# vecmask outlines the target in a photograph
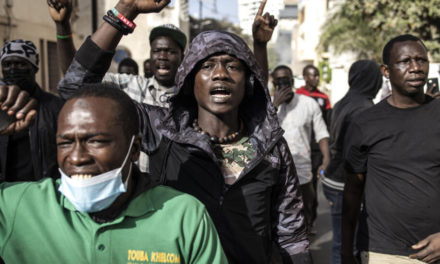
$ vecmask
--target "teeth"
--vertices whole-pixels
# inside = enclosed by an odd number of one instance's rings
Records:
[[[75,174],[70,176],[71,178],[71,179],[80,181],[86,179],[93,177],[93,175],[89,174]]]
[[[229,90],[225,89],[215,89],[211,91],[211,94],[228,94],[230,93]]]
[[[156,71],[160,74],[166,74],[170,71],[167,69],[159,69]]]
[[[228,95],[226,94],[213,94],[214,97],[228,97]]]

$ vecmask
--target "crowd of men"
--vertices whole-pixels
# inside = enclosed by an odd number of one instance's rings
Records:
[[[319,69],[309,64],[303,70],[305,85],[294,92],[293,72],[288,66],[278,65],[269,76],[267,46],[278,20],[263,11],[266,1],[262,1],[253,25],[253,52],[238,35],[221,31],[205,31],[196,36],[187,49],[187,36],[173,24],[157,26],[149,33],[150,59],[144,62],[144,75],[139,75],[139,66],[130,58],[122,60],[116,73],[107,72],[120,39],[134,30],[133,20],[141,13],[159,12],[169,4],[170,0],[121,0],[105,15],[103,24],[76,51],[71,38],[70,20],[72,0],[48,0],[49,12],[56,26],[59,61],[65,75],[58,85],[58,97],[43,91],[34,79],[39,67],[38,51],[31,41],[15,40],[5,43],[0,55],[3,77],[0,93],[0,263],[205,263],[313,263],[309,249],[309,239],[314,235],[317,201],[317,185],[320,180],[331,209],[333,245],[330,263],[435,263],[440,261],[440,199],[440,132],[439,121],[440,101],[424,90],[429,71],[428,51],[421,40],[411,35],[401,35],[390,40],[384,48],[382,66],[371,60],[358,60],[349,69],[349,92],[331,109],[329,98],[319,90]],[[383,76],[390,81],[391,94],[375,106],[372,101],[382,85]],[[270,76],[274,89],[274,97],[270,97],[268,86]]]

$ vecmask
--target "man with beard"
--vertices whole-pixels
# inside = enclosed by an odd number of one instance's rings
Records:
[[[280,263],[282,257],[285,263],[311,263],[301,201],[293,161],[285,141],[267,90],[266,79],[253,54],[243,40],[234,34],[216,31],[209,31],[199,34],[193,41],[176,76],[177,93],[171,100],[169,110],[145,104],[137,104],[144,150],[151,154],[151,173],[163,183],[194,196],[204,203],[217,229],[224,249],[230,263]],[[110,63],[113,51],[122,35],[122,31],[116,26],[106,23],[80,47],[65,77],[58,86],[60,94],[65,98],[71,97],[78,85],[90,80],[100,81]],[[125,1],[118,1],[116,9],[131,21],[139,14],[157,11],[157,6],[169,4],[168,0]],[[265,28],[270,37],[275,25],[274,19],[265,15],[260,25]],[[86,60],[84,54],[94,54],[101,60]],[[91,71],[94,66],[90,61],[100,66],[101,71]],[[100,47],[93,52],[89,53],[93,46]],[[261,7],[258,14],[262,13]]]
[[[6,84],[18,86],[22,90],[27,91],[28,95],[34,98],[38,101],[37,115],[35,121],[28,129],[15,133],[0,136],[0,182],[7,181],[31,181],[38,180],[45,177],[59,178],[56,161],[56,149],[55,136],[58,113],[63,103],[61,99],[53,95],[42,90],[36,82],[35,77],[38,67],[38,53],[34,44],[30,41],[18,40],[13,40],[5,44],[0,55],[0,61],[2,68],[3,77]]]
[[[356,224],[358,223],[357,247],[361,253],[362,263],[420,263],[420,261],[431,263],[437,262],[440,258],[440,211],[437,207],[440,203],[440,139],[440,101],[424,94],[424,87],[428,78],[429,64],[427,50],[420,39],[411,35],[401,35],[390,40],[384,47],[383,54],[382,74],[391,81],[392,94],[386,99],[364,111],[355,118],[348,129],[344,150],[347,172],[343,199],[342,232],[342,247],[341,251],[343,263],[356,263],[353,254],[353,243]],[[363,205],[357,222],[361,201]]]

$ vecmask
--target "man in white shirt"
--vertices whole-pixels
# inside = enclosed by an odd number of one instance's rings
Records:
[[[313,203],[314,189],[312,183],[312,176],[311,151],[310,146],[312,130],[314,131],[316,140],[318,142],[323,158],[323,162],[319,168],[319,173],[324,172],[329,163],[330,157],[328,143],[329,135],[318,104],[313,99],[303,95],[293,93],[292,89],[294,80],[292,72],[290,68],[284,65],[280,65],[274,69],[272,73],[273,83],[275,90],[273,104],[278,110],[278,116],[282,127],[285,131],[284,136],[288,144],[294,160],[303,196],[304,206],[304,211],[309,231],[312,225],[311,218]]]

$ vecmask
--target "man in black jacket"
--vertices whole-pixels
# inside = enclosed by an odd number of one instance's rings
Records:
[[[311,263],[301,200],[298,189],[298,182],[292,158],[280,127],[266,87],[267,80],[255,57],[242,39],[235,35],[216,31],[201,32],[194,40],[178,70],[176,81],[178,94],[171,99],[169,110],[146,104],[137,104],[143,141],[142,148],[151,155],[151,171],[153,176],[160,177],[163,183],[194,196],[204,203],[217,228],[224,249],[230,263],[279,263],[282,254],[286,263]],[[115,48],[122,34],[118,28],[105,22],[79,49],[63,80],[59,84],[58,89],[63,99],[72,96],[78,88],[88,82],[100,82],[108,67]],[[169,1],[144,0],[140,1],[120,1],[115,8],[129,19],[134,19],[138,14],[156,11],[159,6],[164,7]]]
[[[58,177],[59,175],[57,168],[56,157],[56,149],[55,136],[58,113],[62,106],[63,101],[59,98],[42,90],[35,80],[35,75],[38,70],[38,53],[34,44],[30,41],[18,40],[14,40],[5,44],[0,55],[0,62],[5,83],[9,85],[16,85],[22,90],[27,91],[29,95],[38,101],[37,115],[32,125],[26,130],[8,135],[4,135],[0,136],[0,182],[7,181],[29,181],[38,180],[44,177]]]

